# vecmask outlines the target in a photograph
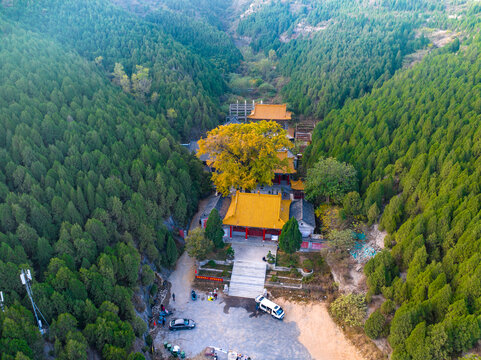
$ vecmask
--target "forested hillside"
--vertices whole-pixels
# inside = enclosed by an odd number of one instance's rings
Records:
[[[193,17],[186,21],[186,14],[175,11],[161,9],[149,13],[146,17],[147,20],[159,25],[165,33],[172,35],[174,39],[183,44],[194,52],[212,61],[223,73],[234,72],[239,65],[242,58],[240,51],[235,46],[232,40],[225,32],[206,22]]]
[[[134,73],[137,64],[148,68],[152,85],[146,100],[156,111],[166,117],[172,127],[186,139],[216,125],[220,119],[218,111],[219,97],[225,89],[225,84],[218,70],[208,61],[193,53],[177,42],[169,35],[163,32],[161,27],[140,18],[112,5],[108,0],[78,1],[43,0],[37,1],[17,0],[12,8],[4,8],[5,13],[13,20],[22,24],[34,32],[56,39],[64,46],[76,51],[82,56],[92,61],[100,56],[99,65],[106,73],[113,73],[115,63],[120,63],[125,69],[128,76]]]
[[[422,36],[416,36],[416,29],[420,27],[427,14],[422,15],[418,10],[442,10],[444,6],[431,1],[398,1],[394,2],[386,1],[379,2],[373,1],[334,0],[330,1],[309,1],[300,3],[274,2],[265,5],[255,12],[244,17],[238,25],[238,34],[252,38],[250,45],[254,51],[263,51],[267,53],[270,49],[276,50],[279,58],[278,73],[290,80],[282,89],[282,96],[297,113],[321,119],[328,114],[330,110],[342,107],[347,99],[360,97],[392,76],[401,66],[405,56],[426,45],[428,41]]]
[[[141,254],[158,267],[174,265],[178,255],[175,243],[162,224],[170,215],[180,224],[184,224],[196,208],[199,197],[207,188],[200,162],[179,146],[170,132],[167,120],[111,83],[97,66],[58,44],[8,22],[0,17],[0,175],[0,288],[3,292],[8,311],[0,313],[1,351],[3,359],[13,359],[19,350],[29,358],[42,359],[42,343],[31,312],[31,306],[19,278],[19,269],[29,267],[35,277],[33,288],[37,304],[51,325],[49,337],[55,344],[55,355],[61,359],[86,359],[87,346],[97,349],[104,358],[126,358],[136,335],[140,336],[145,330],[145,323],[135,315],[131,298],[137,283]]]
[[[387,301],[393,301],[397,308],[390,325],[388,340],[394,350],[391,359],[444,359],[470,349],[481,337],[480,319],[481,311],[481,221],[481,60],[479,56],[481,45],[480,36],[465,33],[466,39],[461,45],[457,40],[444,48],[434,52],[413,68],[399,73],[370,95],[346,104],[343,109],[331,112],[315,129],[314,142],[306,155],[310,165],[320,156],[333,156],[354,165],[358,171],[364,202],[364,213],[369,216],[381,210],[380,227],[389,233],[385,242],[388,250],[382,252],[367,264],[365,270],[368,277],[369,296],[381,293]],[[476,13],[471,12],[472,17],[465,22],[470,26],[479,21]]]
[[[128,0],[110,0],[114,3],[158,25],[164,33],[170,34],[174,39],[199,55],[212,61],[223,73],[232,72],[239,66],[242,56],[229,35],[223,31],[223,21],[227,15],[230,2],[222,0],[169,0],[160,2],[151,0],[132,1]]]

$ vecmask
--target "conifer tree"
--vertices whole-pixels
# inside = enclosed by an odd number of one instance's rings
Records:
[[[174,239],[170,235],[168,238],[166,251],[167,261],[170,266],[173,266],[177,260],[178,256],[178,252],[175,243]]]
[[[207,222],[206,221],[205,235],[207,239],[211,240],[216,248],[223,248],[224,244],[223,240],[224,232],[221,219],[217,210],[218,209],[213,209],[209,215]]]
[[[302,235],[299,229],[299,226],[296,218],[293,217],[286,222],[282,229],[281,234],[279,240],[279,248],[283,251],[287,253],[293,253],[299,250],[302,242]]]

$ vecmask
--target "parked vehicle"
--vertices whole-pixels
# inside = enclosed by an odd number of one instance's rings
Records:
[[[173,319],[169,324],[169,330],[173,331],[180,330],[190,329],[194,329],[196,325],[194,321],[189,319]]]
[[[262,310],[271,315],[275,318],[281,320],[283,320],[285,313],[283,309],[281,307],[270,300],[266,298],[262,295],[258,295],[255,300],[257,304],[257,308]]]

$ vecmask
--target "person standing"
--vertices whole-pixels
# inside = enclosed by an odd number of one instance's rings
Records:
[[[173,293],[172,296],[173,301],[175,302],[175,293]]]

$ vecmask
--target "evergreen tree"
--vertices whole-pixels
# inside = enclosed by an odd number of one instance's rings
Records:
[[[178,255],[178,251],[174,240],[172,236],[170,234],[168,237],[166,252],[167,262],[169,266],[174,266],[176,261],[177,261]]]
[[[205,235],[207,239],[211,240],[216,248],[222,248],[224,245],[223,239],[224,233],[222,222],[222,220],[219,215],[217,209],[213,209],[209,215],[207,222],[206,221]]]
[[[279,238],[279,248],[283,251],[287,253],[293,253],[299,250],[302,243],[302,235],[300,231],[298,222],[296,218],[292,217],[285,223],[282,229],[281,234]]]

